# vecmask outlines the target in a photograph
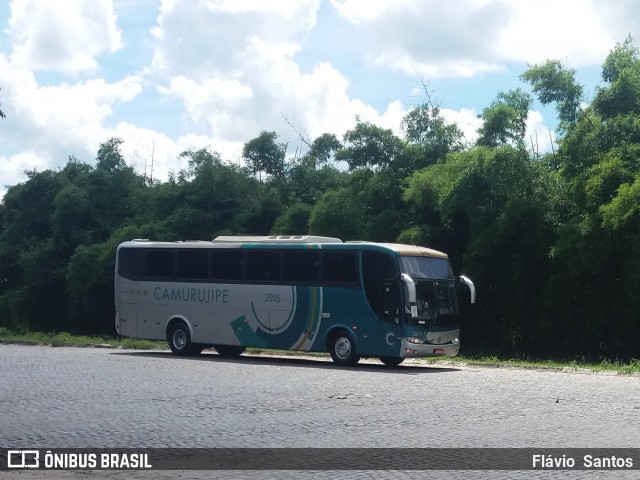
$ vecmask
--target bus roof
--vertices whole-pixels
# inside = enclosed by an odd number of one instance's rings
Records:
[[[307,235],[273,235],[269,236],[219,236],[213,239],[213,243],[224,242],[247,243],[310,243],[314,244],[335,243],[344,243],[339,238]]]
[[[191,240],[170,242],[164,241],[154,241],[146,239],[136,239],[123,243],[129,246],[141,246],[166,247],[170,246],[177,247],[205,247],[214,245],[222,247],[240,247],[250,244],[280,245],[323,244],[330,244],[329,249],[342,248],[353,249],[364,246],[393,252],[399,255],[410,256],[424,256],[442,258],[448,258],[448,254],[429,248],[420,246],[394,243],[381,243],[362,241],[353,241],[343,242],[339,238],[305,235],[299,236],[219,236],[210,241]]]
[[[448,258],[448,254],[429,248],[420,246],[394,243],[381,243],[358,241],[351,241],[347,244],[368,245],[381,247],[392,251],[400,255],[409,256],[426,256],[444,258]]]

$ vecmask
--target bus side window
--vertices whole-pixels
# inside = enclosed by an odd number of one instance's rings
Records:
[[[118,255],[118,274],[126,278],[133,279],[140,279],[144,277],[145,271],[145,249],[139,248],[120,248]]]
[[[244,254],[242,250],[223,249],[218,250],[211,250],[210,278],[214,280],[240,281],[243,277],[243,260]]]
[[[255,251],[247,251],[246,279],[252,281],[261,281],[274,282],[280,280],[280,250],[257,250]]]
[[[208,251],[204,249],[186,249],[184,250],[178,250],[178,259],[177,277],[184,279],[206,279],[208,271]]]
[[[354,284],[358,281],[357,270],[357,255],[355,251],[349,252],[337,252],[325,251],[322,255],[322,271],[321,273],[322,281],[328,283],[350,283]]]
[[[175,252],[171,250],[167,250],[150,248],[146,250],[145,276],[153,278],[174,278],[174,266]]]
[[[317,282],[319,274],[319,251],[315,250],[288,250],[284,252],[283,267],[283,281],[300,282]]]

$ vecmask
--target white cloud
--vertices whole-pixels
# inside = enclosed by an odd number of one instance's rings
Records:
[[[402,5],[405,1],[401,0],[378,0],[374,1],[368,0],[330,0],[331,5],[336,11],[338,15],[351,22],[356,25],[372,21],[381,16],[391,8]]]
[[[166,73],[169,78],[176,75],[182,75],[198,79],[219,75],[232,76],[249,60],[252,53],[251,43],[256,37],[278,51],[285,49],[288,57],[299,50],[307,35],[315,24],[319,0],[265,2],[221,1],[210,2],[187,0],[164,0],[161,6],[161,12],[157,20],[157,25],[152,32],[155,42],[153,65],[156,74]]]
[[[458,111],[443,108],[441,111],[442,116],[447,122],[456,124],[464,136],[464,142],[469,145],[475,142],[478,137],[477,131],[482,125],[482,119],[478,117],[478,113],[473,109],[462,109]]]
[[[7,187],[14,185],[23,179],[25,171],[42,170],[46,170],[50,159],[34,152],[28,151],[9,156],[0,156],[0,179],[3,179],[0,183],[0,199],[3,199]]]
[[[0,54],[0,84],[2,88],[2,109],[7,116],[0,125],[0,144],[5,155],[0,159],[1,183],[9,185],[20,181],[22,171],[34,168],[53,168],[65,164],[69,155],[74,155],[83,161],[93,160],[99,144],[107,139],[109,130],[105,125],[115,106],[122,102],[131,102],[141,91],[141,81],[136,77],[128,77],[118,82],[109,83],[102,79],[95,79],[73,84],[64,83],[50,86],[40,86],[32,72],[9,62],[6,57]],[[5,165],[19,160],[19,167]]]
[[[601,20],[602,2],[593,3],[587,0],[564,0],[560,2],[551,0],[511,0],[513,15],[501,32],[500,41],[502,55],[506,61],[513,61],[539,63],[549,59],[564,59],[574,67],[593,65],[600,65],[610,50],[618,33],[617,29],[608,31]],[[611,2],[606,5],[605,9],[616,2]]]
[[[439,79],[448,99],[457,93],[447,87],[461,77],[476,76],[478,91],[465,92],[455,111],[443,107],[443,116],[459,125],[468,142],[475,140],[480,122],[475,113],[490,102],[501,86],[490,92],[494,76],[477,74],[497,71],[518,64],[559,57],[573,67],[601,64],[611,47],[630,33],[640,38],[640,3],[630,0],[619,0],[603,5],[592,0],[457,0],[451,3],[432,0],[309,0],[161,0],[159,8],[142,8],[143,0],[65,0],[53,2],[34,0],[12,0],[9,18],[5,18],[0,37],[0,80],[2,108],[9,118],[0,121],[0,184],[16,184],[23,169],[63,166],[69,154],[91,162],[100,143],[112,136],[124,138],[123,153],[142,172],[153,154],[156,179],[187,166],[177,158],[182,150],[206,148],[220,152],[225,160],[239,161],[243,144],[265,130],[274,130],[292,153],[301,143],[298,132],[311,140],[326,132],[341,136],[354,125],[356,116],[398,133],[410,91],[389,87],[391,77],[400,84],[419,74],[427,82]],[[541,151],[549,135],[540,116],[530,114],[529,132],[537,132]],[[378,74],[388,79],[384,87],[379,87]],[[120,18],[116,18],[112,1],[117,5]]]
[[[544,125],[544,119],[542,113],[538,111],[530,111],[527,120],[527,127],[525,137],[525,141],[527,144],[530,151],[535,154],[551,153],[554,149],[557,149],[556,142],[556,134]]]
[[[137,78],[131,77],[115,83],[108,83],[102,79],[91,80],[73,85],[63,84],[56,86],[40,86],[33,84],[26,88],[16,90],[16,109],[25,119],[36,126],[64,130],[95,126],[99,126],[112,112],[113,105],[119,101],[128,102],[141,92],[140,82]]]
[[[381,114],[360,100],[350,98],[347,92],[349,85],[347,78],[328,62],[318,62],[311,71],[303,72],[294,57],[303,47],[308,30],[315,24],[315,10],[317,2],[309,2],[298,8],[302,17],[281,11],[282,5],[268,12],[257,30],[246,22],[255,23],[256,12],[246,12],[246,5],[241,15],[230,17],[227,10],[207,9],[204,4],[197,8],[197,15],[185,15],[184,8],[194,9],[192,5],[178,1],[168,6],[159,17],[159,27],[154,30],[154,36],[160,40],[155,52],[154,61],[156,75],[168,76],[169,72],[180,73],[169,78],[167,85],[160,85],[159,91],[182,99],[186,118],[197,125],[208,124],[211,139],[225,139],[233,142],[245,142],[256,136],[263,130],[275,130],[284,142],[293,144],[301,141],[289,123],[297,130],[312,139],[326,132],[342,135],[347,129],[353,126],[356,115],[374,122],[385,119],[390,113]],[[208,32],[203,33],[208,44],[221,34],[215,30],[220,28],[234,36],[236,51],[225,48],[202,49],[178,56],[173,46],[161,39],[179,37],[183,31],[197,31],[201,23],[212,25]],[[205,42],[202,38],[198,40],[191,38],[190,42]],[[264,28],[264,21],[273,28]]]
[[[254,96],[251,88],[234,79],[227,80],[219,78],[215,78],[200,82],[180,75],[172,79],[169,87],[159,89],[167,94],[177,96],[183,100],[186,115],[195,123],[208,123],[213,131],[218,131],[233,122],[232,114],[238,104],[240,104],[245,100],[249,100]],[[230,130],[227,134],[233,134]]]
[[[147,176],[147,178],[166,180],[171,172],[177,173],[181,169],[186,168],[186,163],[180,164],[178,158],[180,152],[189,148],[181,149],[177,142],[163,134],[149,129],[141,128],[126,122],[121,122],[113,129],[104,132],[101,142],[108,138],[121,138],[126,140],[121,146],[121,152],[127,163],[134,167],[136,171]]]
[[[116,18],[111,0],[64,0],[53,2],[43,2],[39,0],[13,0],[8,32],[13,46],[12,63],[23,66],[35,71],[40,70],[58,71],[67,74],[72,74],[97,67],[96,57],[106,52],[114,52],[122,46],[121,33],[116,26]]]
[[[603,3],[590,0],[461,0],[453,2],[393,0],[371,2],[372,9],[366,0],[332,0],[332,4],[339,15],[350,21],[359,32],[368,39],[366,55],[372,63],[410,73],[418,72],[430,78],[447,78],[470,77],[480,73],[502,70],[509,62],[532,63],[559,58],[576,67],[600,65],[615,42],[624,40],[628,33],[640,32],[640,26],[637,21],[640,12],[637,3],[629,1]],[[629,29],[621,35],[620,28],[621,23]],[[635,15],[628,15],[631,10],[636,10]]]

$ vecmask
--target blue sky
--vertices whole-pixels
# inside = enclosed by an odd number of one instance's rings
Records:
[[[124,139],[123,154],[141,173],[154,157],[154,177],[162,179],[186,166],[178,154],[187,149],[209,148],[218,151],[228,162],[240,162],[241,146],[264,130],[276,131],[291,153],[302,143],[290,123],[310,140],[328,131],[341,137],[354,123],[355,116],[400,133],[400,121],[406,112],[423,101],[422,80],[449,120],[457,122],[469,141],[473,140],[482,109],[488,106],[499,92],[517,88],[530,89],[517,78],[529,65],[558,58],[575,70],[589,97],[599,82],[601,64],[610,50],[629,35],[640,39],[640,2],[629,0],[562,0],[325,0],[57,0],[12,0],[0,3],[0,102],[7,118],[0,122],[0,197],[4,186],[24,181],[24,170],[62,167],[70,155],[92,164],[100,143],[113,136]],[[548,150],[556,123],[555,111],[535,103],[529,119],[529,136],[538,138],[540,150]]]

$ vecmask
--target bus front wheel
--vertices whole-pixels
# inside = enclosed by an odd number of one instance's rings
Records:
[[[393,357],[389,357],[383,356],[384,357],[379,357],[380,361],[387,366],[397,366],[401,364],[404,360],[404,358]]]
[[[197,355],[201,353],[202,349],[201,347],[191,342],[190,333],[187,325],[183,322],[178,322],[172,326],[169,332],[168,339],[171,350],[174,354],[184,356]]]
[[[213,347],[216,348],[215,349],[221,357],[231,357],[229,358],[239,357],[245,351],[245,347],[239,346],[217,345]]]
[[[334,362],[339,365],[354,365],[359,361],[360,357],[357,355],[354,341],[350,335],[344,332],[339,332],[333,336],[330,345],[330,354]]]

